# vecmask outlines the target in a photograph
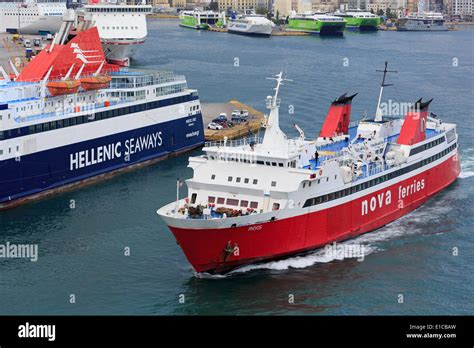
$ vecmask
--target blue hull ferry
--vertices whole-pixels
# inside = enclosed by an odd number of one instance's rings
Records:
[[[143,71],[121,70],[117,67],[104,63],[99,38],[94,36],[98,52],[80,46],[80,38],[71,44],[53,48],[52,55],[47,47],[30,64],[37,64],[32,69],[27,66],[18,76],[10,76],[0,67],[0,131],[0,208],[10,207],[55,191],[78,185],[145,162],[155,161],[190,150],[205,143],[200,103],[197,91],[188,88],[185,78],[166,71]],[[65,67],[62,74],[56,67],[58,58]]]

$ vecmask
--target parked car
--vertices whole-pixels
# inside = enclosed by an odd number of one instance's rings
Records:
[[[217,123],[213,122],[212,122],[210,123],[209,123],[207,128],[213,130],[220,130],[224,128],[223,126]]]
[[[39,39],[34,39],[34,40],[33,42],[35,47],[40,47],[41,45],[41,40]]]
[[[212,120],[212,122],[225,122],[227,121],[227,117],[226,113],[221,113],[218,117]]]
[[[214,121],[213,119],[213,123],[215,123],[222,126],[224,128],[228,128],[229,126],[228,127],[228,122],[226,121],[221,121],[223,120]]]
[[[249,115],[249,114],[248,110],[241,110],[240,115],[244,117],[248,117]]]
[[[240,115],[236,115],[232,117],[232,121],[238,124],[239,123],[245,122],[249,119],[247,118],[249,117],[243,116],[239,114]]]
[[[30,48],[32,47],[31,42],[29,39],[25,39],[23,43],[24,47],[26,48]]]

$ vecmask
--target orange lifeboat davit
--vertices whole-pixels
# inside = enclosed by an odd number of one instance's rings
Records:
[[[111,80],[111,77],[107,75],[99,75],[97,76],[89,77],[80,79],[82,88],[87,91],[91,90],[95,90],[107,88]]]
[[[78,90],[81,84],[81,80],[64,80],[66,81],[49,82],[45,85],[48,89],[52,96],[57,96],[61,95],[77,93]]]

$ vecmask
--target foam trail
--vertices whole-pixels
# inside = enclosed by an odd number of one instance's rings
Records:
[[[474,149],[468,149],[461,154],[461,172],[459,176],[459,178],[463,179],[468,178],[472,176],[474,176]]]
[[[472,176],[474,176],[474,171],[466,171],[462,170],[459,176],[459,178],[463,179],[468,178]]]

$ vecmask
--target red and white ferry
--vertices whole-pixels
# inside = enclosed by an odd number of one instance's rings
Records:
[[[266,104],[270,110],[263,139],[228,141],[207,144],[203,149],[205,155],[189,158],[189,165],[194,171],[193,179],[186,180],[189,196],[166,205],[157,211],[170,228],[189,261],[197,272],[222,273],[246,264],[281,258],[319,248],[333,242],[348,239],[381,227],[417,208],[456,179],[460,172],[460,163],[456,125],[442,122],[427,111],[431,101],[424,102],[420,99],[409,108],[405,117],[389,117],[383,115],[380,103],[387,71],[386,65],[375,118],[350,124],[351,103],[354,96],[341,96],[332,103],[319,136],[313,140],[306,140],[303,132],[296,126],[300,133],[299,138],[289,140],[279,127],[279,90],[284,80],[281,73],[276,76],[275,95],[267,97]]]

